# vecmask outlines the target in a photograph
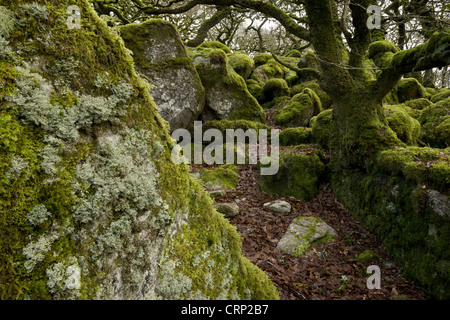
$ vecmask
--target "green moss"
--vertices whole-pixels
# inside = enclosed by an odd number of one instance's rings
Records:
[[[303,92],[294,96],[274,118],[274,123],[278,125],[285,126],[307,126],[311,118],[315,115],[319,114],[322,110],[321,102],[317,95],[310,89],[306,88]]]
[[[268,53],[257,53],[254,57],[255,67],[258,67],[265,64],[270,60],[273,59],[272,55]]]
[[[263,90],[261,84],[257,82],[258,81],[251,79],[247,79],[246,82],[249,93],[260,103],[264,101],[264,95]]]
[[[202,43],[197,47],[201,48],[218,49],[219,49],[226,53],[227,54],[231,54],[231,50],[224,44],[218,41],[210,41]]]
[[[219,110],[223,108],[220,104],[232,104],[233,108],[226,115],[218,114],[216,118],[227,118],[231,120],[238,120],[242,119],[256,121],[264,123],[267,117],[258,102],[250,93],[243,78],[236,73],[228,64],[228,58],[222,50],[218,49],[203,49],[193,52],[195,67],[201,79],[206,92],[206,103],[212,110]]]
[[[380,41],[376,41],[370,44],[369,49],[369,59],[373,59],[388,52],[392,53],[396,53],[400,51],[400,49],[394,44],[388,41],[382,40]]]
[[[315,51],[312,50],[308,50],[303,53],[298,65],[299,68],[311,68],[316,70],[320,70],[320,64],[315,52]]]
[[[410,116],[405,109],[399,106],[388,106],[383,107],[385,108],[385,114],[390,128],[396,133],[398,138],[402,141],[410,145],[415,145],[420,135],[420,123],[415,119]]]
[[[310,122],[310,126],[312,130],[311,132],[313,140],[317,143],[323,148],[328,149],[330,145],[330,141],[332,126],[332,119],[333,121],[332,113],[332,109],[329,109],[322,112],[316,116],[311,118]]]
[[[269,102],[264,103],[262,106],[265,109],[269,109],[273,108],[277,110],[279,110],[283,108],[291,99],[289,96],[282,96],[277,98],[276,98]]]
[[[205,169],[198,171],[199,179],[206,185],[204,186],[217,189],[236,189],[236,185],[238,181],[237,167],[233,165],[224,165],[216,169]]]
[[[405,102],[405,105],[410,108],[417,110],[422,110],[432,104],[428,99],[424,98],[418,98],[420,99],[416,99],[408,101]]]
[[[326,92],[321,89],[317,80],[313,80],[297,85],[295,85],[291,90],[292,97],[293,96],[299,93],[300,93],[306,88],[313,90],[317,95],[320,99],[322,106],[324,109],[328,109],[333,103],[332,99],[331,98]]]
[[[449,131],[445,129],[448,128],[448,124],[450,117],[450,99],[446,99],[440,101],[435,104],[428,107],[423,110],[418,120],[421,124],[422,128],[422,132],[421,139],[424,142],[429,144],[434,147],[446,147],[450,145],[450,136]]]
[[[264,95],[265,101],[269,102],[276,98],[284,96],[289,96],[290,94],[290,90],[288,86],[286,81],[284,79],[274,78],[273,79],[269,79],[264,85],[262,89]]]
[[[300,51],[293,49],[295,50],[291,50],[286,56],[287,57],[291,57],[300,58],[302,55]]]
[[[255,130],[258,135],[258,130],[263,129],[269,130],[270,128],[267,126],[258,122],[255,122],[247,120],[214,120],[212,121],[208,121],[203,123],[202,127],[203,131],[210,129],[217,129],[221,131],[225,138],[226,129],[231,129],[235,130],[240,129],[246,131],[250,129]]]
[[[439,93],[435,94],[431,97],[431,101],[432,103],[436,103],[449,97],[450,97],[450,88],[446,88],[441,90],[440,89]]]
[[[232,68],[245,80],[249,78],[249,77],[253,71],[254,70],[255,64],[252,58],[242,52],[236,52],[230,55],[229,56],[229,63]]]
[[[294,219],[293,223],[300,224],[298,225],[303,225],[304,222],[308,223],[308,228],[302,237],[295,236],[301,244],[293,249],[293,254],[295,257],[299,257],[304,254],[311,249],[313,244],[323,244],[330,241],[335,239],[335,236],[328,231],[324,234],[321,237],[317,238],[318,234],[318,230],[317,229],[323,221],[317,218],[313,217],[298,217]]]
[[[402,267],[403,275],[412,281],[431,297],[437,299],[447,299],[450,295],[450,281],[441,270],[440,266],[445,265],[445,261],[449,261],[448,241],[450,234],[450,230],[447,217],[441,216],[431,209],[429,195],[431,191],[427,186],[397,175],[385,174],[376,169],[368,173],[352,170],[341,172],[332,177],[332,188],[338,199],[356,218],[361,221],[366,229],[373,233],[383,242],[383,246],[398,265]],[[434,150],[424,149],[424,153],[435,153]],[[407,149],[422,149],[415,147],[411,147]]]
[[[357,261],[363,263],[369,263],[374,261],[378,259],[380,257],[372,250],[365,250],[365,251],[359,254],[357,258]]]
[[[283,130],[279,133],[279,143],[284,146],[297,145],[308,143],[310,143],[312,138],[312,130],[311,128],[301,127],[297,127],[295,128],[290,128]]]
[[[377,164],[384,170],[393,174],[403,174],[406,178],[419,183],[424,183],[434,185],[440,188],[448,187],[450,183],[450,155],[448,149],[436,149],[424,147],[409,147],[407,148],[398,148],[381,152],[377,158]]]
[[[272,176],[260,176],[258,182],[262,190],[270,194],[276,194],[280,196],[292,196],[299,199],[311,200],[317,193],[325,167],[320,159],[318,151],[310,152],[303,151],[301,146],[293,148],[295,149],[280,152],[279,166],[279,170],[277,174]]]
[[[406,78],[400,80],[397,85],[396,89],[398,98],[400,103],[407,101],[426,97],[426,91],[424,87],[414,78]]]

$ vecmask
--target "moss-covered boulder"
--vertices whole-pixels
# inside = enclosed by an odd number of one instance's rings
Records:
[[[186,164],[177,165],[171,161],[172,140],[165,122],[158,113],[145,82],[134,71],[132,58],[122,39],[99,18],[88,1],[20,1],[2,1],[1,14],[7,13],[6,25],[13,26],[6,35],[8,56],[1,56],[1,70],[10,70],[5,78],[3,71],[0,89],[0,235],[0,279],[2,299],[277,299],[277,291],[266,275],[241,254],[241,241],[235,229],[213,207],[212,199],[189,173]],[[67,7],[75,3],[81,8],[81,29],[69,29],[67,23]]]
[[[254,57],[255,67],[258,67],[267,63],[268,61],[273,59],[273,56],[269,53],[256,53]]]
[[[198,171],[194,174],[208,189],[215,190],[231,189],[235,189],[238,181],[237,166],[227,164],[215,169],[203,169]]]
[[[274,98],[273,100],[265,103],[261,106],[265,109],[270,109],[272,108],[278,111],[279,110],[280,110],[292,99],[288,96],[282,96],[280,97]]]
[[[290,90],[287,83],[284,79],[274,78],[273,79],[269,79],[264,85],[262,89],[263,90],[264,98],[265,101],[269,102],[276,98],[284,96],[290,96]]]
[[[231,54],[231,51],[228,46],[218,41],[208,41],[199,45],[198,48],[218,49],[219,49],[226,53],[227,54]]]
[[[400,106],[396,106],[386,105],[384,108],[386,118],[388,122],[389,127],[396,133],[398,138],[402,141],[410,145],[415,145],[420,135],[420,124],[415,118],[411,117],[405,109]]]
[[[249,77],[253,71],[255,66],[254,60],[242,51],[240,51],[229,55],[229,63],[232,68],[245,80],[249,78]]]
[[[243,78],[235,72],[228,62],[227,55],[220,49],[201,48],[192,52],[195,67],[201,79],[203,85],[206,91],[206,106],[202,116],[202,120],[228,119],[233,120],[243,119],[264,122],[265,120],[265,114],[258,102],[249,92]]]
[[[321,89],[317,80],[310,80],[312,81],[305,82],[294,86],[291,90],[291,95],[293,96],[299,93],[300,93],[306,88],[313,90],[317,95],[319,97],[322,104],[323,109],[327,109],[331,107],[333,103],[332,99],[331,98],[326,92]]]
[[[417,110],[422,110],[427,107],[433,104],[432,102],[425,98],[418,98],[420,99],[409,100],[411,101],[406,101],[404,105],[410,108]]]
[[[126,25],[120,28],[120,33],[128,49],[132,51],[137,71],[145,76],[151,85],[149,91],[153,98],[162,117],[169,122],[171,130],[185,128],[191,123],[196,120],[203,110],[205,105],[205,92],[200,79],[196,71],[177,30],[174,25],[162,20],[151,19],[143,23]]]
[[[443,189],[450,187],[450,149],[437,149],[425,147],[408,147],[406,148],[399,148],[388,150],[381,152],[377,158],[377,163],[379,167],[388,172],[396,175],[401,174],[408,179],[420,184],[425,184],[434,186]]]
[[[330,140],[333,120],[332,113],[332,109],[327,109],[316,116],[311,118],[310,122],[310,126],[312,130],[311,132],[313,141],[323,148],[328,149],[330,144]]]
[[[321,102],[317,95],[312,90],[308,89],[304,89],[302,93],[295,95],[281,110],[274,118],[275,125],[296,127],[303,126],[308,126],[310,119],[314,116],[319,114],[322,110]]]
[[[396,89],[397,96],[400,103],[406,102],[407,101],[421,98],[425,98],[427,94],[425,88],[414,78],[406,78],[399,80]]]
[[[422,110],[421,114],[418,120],[421,124],[422,132],[421,136],[421,140],[426,143],[434,147],[443,148],[450,146],[450,97],[437,103]]]
[[[391,42],[384,40],[374,41],[374,42],[370,44],[369,49],[369,53],[368,58],[374,61],[377,66],[381,68],[387,66],[390,59],[394,54],[400,51],[400,48]]]
[[[284,79],[285,75],[289,70],[280,64],[272,58],[268,60],[262,65],[256,67],[250,77],[250,78],[255,80],[261,83],[266,83],[269,79],[276,78]],[[256,65],[256,59],[255,62]]]
[[[448,151],[426,148],[410,147],[397,150],[386,151],[385,157],[400,160],[392,162],[388,160],[385,169],[381,170],[376,167],[369,172],[352,170],[336,173],[332,178],[331,182],[332,188],[338,199],[356,218],[363,223],[364,228],[373,233],[382,241],[384,247],[396,263],[402,267],[403,275],[420,287],[430,298],[439,299],[450,299],[450,278],[448,273],[450,257],[449,245],[450,233],[450,201],[448,195],[448,185],[442,189],[436,189],[428,184],[429,180],[425,177],[419,184],[414,177],[406,179],[403,173],[396,174],[389,169],[390,165],[396,162],[404,173],[410,174],[415,171],[426,172],[429,166],[433,167],[442,161],[440,151],[448,155]],[[380,261],[375,261],[371,252],[360,255],[359,260],[365,263],[376,264]],[[439,175],[450,177],[448,172],[440,171]],[[428,157],[428,152],[435,155]],[[445,165],[449,169],[449,161]],[[427,164],[428,159],[433,162]]]
[[[264,85],[253,79],[247,79],[246,82],[248,91],[259,103],[263,103],[264,101],[264,95],[262,87]]]
[[[279,134],[279,141],[280,145],[286,146],[306,144],[306,143],[310,143],[312,138],[312,130],[311,128],[303,127],[297,127],[293,128],[289,128],[282,130]]]
[[[298,146],[288,150],[280,152],[279,163],[279,172],[275,175],[260,175],[258,182],[263,191],[270,194],[276,194],[280,196],[291,196],[300,199],[310,200],[316,196],[322,176],[326,169],[319,156],[319,152],[306,149],[302,146]]]
[[[432,94],[431,101],[432,103],[436,103],[440,101],[448,98],[449,96],[450,98],[450,88],[444,88],[437,93],[433,95]]]
[[[298,67],[301,68],[309,68],[317,70],[320,70],[320,63],[314,51],[312,50],[306,50],[302,55],[299,62],[298,63]]]

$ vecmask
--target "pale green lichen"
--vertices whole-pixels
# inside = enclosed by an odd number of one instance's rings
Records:
[[[15,13],[3,6],[0,6],[0,22],[1,20],[0,29],[0,38],[7,39],[10,35],[14,29],[17,22],[14,14]]]
[[[12,178],[16,178],[20,176],[28,166],[28,162],[23,159],[22,157],[18,156],[13,156],[11,160],[11,165],[10,169],[6,172],[6,177],[9,181]]]
[[[27,215],[27,219],[26,217],[28,223],[33,226],[37,226],[48,220],[47,219],[52,215],[47,209],[44,204],[40,204],[36,206],[32,209],[32,211]]]
[[[20,6],[29,16],[37,20],[47,20],[49,16],[49,13],[46,7],[39,4],[35,2],[34,2],[30,4],[24,4]]]

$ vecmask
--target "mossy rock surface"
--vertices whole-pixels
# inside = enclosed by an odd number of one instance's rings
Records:
[[[316,116],[311,118],[310,123],[312,137],[314,142],[318,143],[322,148],[328,149],[330,145],[330,139],[332,127],[333,120],[332,113],[332,109],[327,109]]]
[[[311,142],[312,138],[312,129],[307,127],[297,127],[293,128],[289,128],[282,130],[279,134],[279,141],[280,145],[286,146],[306,144]]]
[[[331,182],[332,188],[338,199],[350,212],[354,216],[363,223],[364,228],[373,233],[383,242],[383,246],[396,263],[402,267],[403,275],[420,287],[426,294],[435,299],[450,299],[450,278],[448,274],[450,227],[449,217],[435,209],[438,198],[449,199],[446,195],[440,193],[426,184],[419,184],[415,181],[390,172],[384,173],[377,169],[373,169],[370,173],[352,170],[341,172],[333,176]],[[380,261],[363,262],[377,265]],[[415,152],[416,157],[420,154]]]
[[[445,88],[441,90],[440,90],[438,94],[432,95],[431,100],[431,102],[436,103],[440,101],[448,98],[449,96],[450,98],[450,88]]]
[[[276,115],[273,122],[277,125],[294,127],[303,126],[307,126],[313,116],[318,115],[322,110],[322,106],[320,100],[316,94],[310,89],[306,88],[303,92],[292,97],[292,98]]]
[[[409,147],[405,148],[398,148],[381,152],[377,158],[377,165],[384,170],[393,174],[403,174],[403,176],[415,182],[435,186],[440,189],[449,187],[450,183],[450,152],[449,148],[445,149],[439,149],[424,147]]]
[[[398,138],[402,141],[410,145],[415,145],[420,135],[420,124],[417,120],[410,116],[406,110],[400,106],[388,106],[390,105],[384,107],[387,120],[390,128],[396,133]]]
[[[417,110],[422,110],[427,107],[433,104],[432,102],[425,98],[418,98],[420,99],[416,99],[408,101],[405,102],[405,106]]]
[[[269,102],[276,98],[286,96],[290,96],[290,90],[287,83],[284,79],[275,78],[273,79],[269,79],[264,85],[262,89],[263,90],[264,100],[267,102]]]
[[[301,145],[291,150],[280,152],[279,165],[279,169],[277,175],[260,175],[258,181],[261,188],[264,192],[271,194],[276,194],[280,196],[292,196],[298,199],[310,200],[316,196],[320,182],[325,171],[325,167],[320,158],[318,151],[305,151]]]
[[[263,84],[262,84],[257,81],[252,79],[248,79],[247,81],[246,79],[247,88],[249,92],[259,103],[263,103],[264,101],[264,95],[262,87]]]
[[[422,131],[421,140],[426,143],[433,147],[444,148],[450,146],[450,133],[449,129],[450,121],[450,98],[447,98],[436,103],[422,110],[420,117],[418,119],[421,124]]]
[[[256,53],[254,57],[255,67],[258,67],[265,64],[270,60],[273,59],[272,55],[269,53]]]
[[[199,45],[198,48],[218,49],[219,49],[223,51],[223,52],[227,54],[231,54],[231,50],[224,44],[218,41],[208,41]]]
[[[425,98],[427,94],[425,88],[414,78],[404,78],[399,81],[396,88],[397,96],[400,103],[406,102],[407,101],[421,98]]]
[[[333,103],[332,99],[331,98],[326,92],[321,89],[319,85],[317,80],[313,80],[311,81],[305,82],[294,86],[291,90],[291,95],[293,96],[299,93],[300,93],[306,88],[313,90],[317,95],[322,103],[322,107],[323,109],[327,109],[331,107]]]
[[[169,122],[171,131],[181,128],[187,128],[189,124],[196,120],[203,110],[205,105],[205,91],[198,75],[175,26],[168,22],[156,19],[151,19],[139,24],[130,24],[120,28],[120,33],[128,49],[132,50],[136,69],[143,74],[151,85],[149,91],[153,98],[162,117]]]
[[[267,62],[255,68],[250,78],[255,80],[261,83],[266,83],[270,79],[277,78],[284,79],[285,75],[289,70],[280,64],[271,57]],[[255,65],[257,65],[256,60],[255,61]]]
[[[236,52],[230,55],[229,56],[229,63],[232,68],[245,80],[249,78],[255,67],[255,65],[254,60],[243,52]]]
[[[206,93],[206,106],[202,116],[202,120],[215,120],[219,119],[240,120],[240,119],[257,121],[264,123],[266,118],[264,112],[256,99],[251,95],[243,78],[235,72],[233,68],[229,65],[227,56],[222,50],[218,49],[201,48],[190,53],[194,60],[195,67],[200,77]]]
[[[216,169],[204,169],[197,171],[194,175],[207,187],[213,190],[234,189],[235,191],[238,180],[237,167],[233,165],[224,165]]]
[[[6,38],[9,43],[11,56],[1,62],[1,70],[10,70],[5,78],[2,72],[0,91],[0,208],[3,218],[0,222],[0,278],[2,299],[125,299],[278,299],[278,292],[267,276],[241,254],[241,241],[237,232],[214,208],[210,197],[190,174],[186,165],[175,165],[171,160],[172,141],[166,123],[160,115],[148,91],[148,84],[139,77],[133,67],[133,60],[122,39],[99,18],[88,1],[36,1],[31,4],[27,1],[3,1],[0,11],[9,13],[11,21],[21,20],[23,24],[13,23]],[[67,7],[75,3],[81,7],[81,29],[67,29]],[[8,23],[2,20],[2,30]]]

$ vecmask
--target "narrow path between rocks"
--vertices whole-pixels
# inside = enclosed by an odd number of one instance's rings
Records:
[[[258,170],[249,165],[238,165],[238,181],[236,190],[226,190],[225,195],[215,198],[216,203],[224,203],[237,202],[241,213],[229,220],[235,226],[242,237],[242,251],[247,258],[267,273],[278,289],[282,300],[313,300],[330,299],[375,300],[400,299],[426,299],[424,293],[412,282],[405,279],[402,275],[401,268],[392,261],[378,239],[372,234],[366,231],[362,226],[337,200],[327,184],[321,185],[318,195],[309,202],[291,197],[286,198],[267,194],[259,189],[258,181]],[[282,252],[276,246],[293,220],[299,216],[319,218],[332,227],[338,233],[338,238],[325,244],[313,245],[313,249],[298,258]],[[381,270],[381,289],[368,290],[366,282],[369,276],[366,272],[368,265],[378,265]],[[265,208],[263,204],[274,200],[283,200],[289,202],[292,207],[290,214],[279,214]],[[367,263],[359,262],[356,258],[366,250],[372,250],[379,257]],[[191,165],[191,171],[207,168],[217,168],[219,165]],[[266,124],[273,128],[273,110],[265,109],[268,118]]]

